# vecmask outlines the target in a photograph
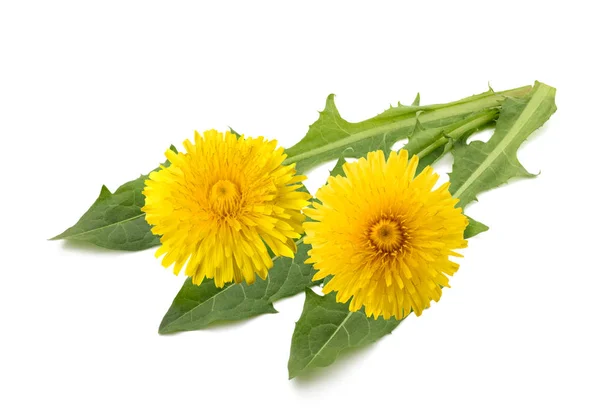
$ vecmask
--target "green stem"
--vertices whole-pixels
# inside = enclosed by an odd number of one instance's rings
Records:
[[[432,138],[424,144],[413,143],[409,144],[405,147],[411,155],[415,154],[421,159],[430,154],[441,147],[445,147],[451,139],[458,140],[468,135],[485,127],[497,118],[499,111],[495,108],[491,108],[474,114],[466,119],[442,128],[437,136]]]

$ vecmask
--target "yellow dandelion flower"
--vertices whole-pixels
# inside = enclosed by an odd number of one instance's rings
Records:
[[[328,184],[318,190],[316,197],[319,201],[304,212],[313,220],[304,223],[306,234],[305,242],[313,245],[306,263],[313,263],[317,273],[313,280],[333,276],[324,288],[324,293],[337,291],[336,301],[346,303],[351,297],[350,311],[357,311],[364,306],[367,316],[402,319],[413,311],[419,316],[432,300],[438,301],[442,293],[442,287],[449,287],[447,276],[454,274],[459,265],[449,260],[449,256],[462,256],[452,250],[468,246],[462,235],[468,223],[460,208],[455,207],[458,201],[448,192],[449,182],[432,190],[439,177],[429,166],[415,177],[418,161],[416,155],[409,161],[407,152],[403,149],[400,153],[392,152],[387,161],[382,151],[369,153],[367,157],[342,166],[346,176],[329,177]]]
[[[161,245],[156,254],[157,258],[163,255],[162,265],[168,267],[173,264],[175,275],[185,266],[185,274],[191,276],[194,284],[200,284],[205,277],[214,280],[218,288],[231,281],[253,283],[257,274],[264,280],[273,264],[268,247],[275,256],[293,257],[296,250],[295,240],[301,236],[304,217],[300,210],[308,204],[309,194],[299,191],[305,176],[296,175],[295,165],[282,166],[286,156],[275,140],[267,141],[263,137],[253,138],[210,130],[201,135],[196,132],[193,145],[188,139],[184,143],[186,153],[165,152],[171,165],[150,173],[143,192],[146,198],[143,210],[154,234],[161,235]]]

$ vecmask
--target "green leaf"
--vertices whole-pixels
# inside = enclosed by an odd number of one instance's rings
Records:
[[[307,288],[305,302],[302,314],[296,325],[292,339],[288,369],[290,379],[312,368],[324,367],[333,363],[341,352],[371,343],[390,333],[401,321],[393,319],[387,320],[368,317],[362,311],[354,312],[349,312],[349,303],[345,304],[337,303],[333,293],[321,296]]]
[[[473,219],[467,216],[468,221],[469,223],[467,227],[464,232],[464,238],[466,239],[471,238],[479,234],[488,230],[489,230],[489,227],[484,224]]]
[[[277,313],[270,300],[264,298],[267,285],[266,281],[258,280],[255,285],[249,286],[245,284],[227,284],[222,288],[217,288],[210,279],[204,281],[198,286],[192,284],[191,278],[187,278],[159,326],[159,333],[163,334],[200,329],[214,322],[238,320],[265,313]]]
[[[543,125],[556,110],[555,99],[555,89],[542,83],[536,82],[531,93],[524,98],[508,98],[503,105],[496,126],[495,132],[488,142],[474,141],[467,145],[463,144],[454,148],[454,158],[453,171],[450,175],[450,191],[454,197],[461,199],[459,204],[464,207],[476,199],[477,194],[497,187],[513,178],[534,176],[527,171],[520,163],[517,158],[517,150],[530,134]]]
[[[235,284],[230,283],[223,288],[217,288],[212,280],[207,279],[198,286],[192,284],[191,277],[187,279],[160,324],[159,333],[164,334],[201,329],[214,322],[239,320],[266,313],[277,313],[272,303],[276,301],[296,294],[319,282],[312,282],[312,278],[315,272],[312,266],[304,264],[310,246],[298,241],[298,250],[293,260],[285,257],[273,257],[274,265],[269,272],[266,280],[257,279],[253,286],[245,283]]]
[[[99,196],[89,209],[79,220],[76,224],[51,240],[64,239],[87,242],[109,249],[133,251],[146,249],[160,244],[159,237],[152,234],[141,210],[144,204],[144,199],[142,192],[146,176],[142,176],[137,179],[124,184],[112,193],[103,185]]]
[[[380,149],[388,151],[397,141],[408,137],[413,131],[418,119],[420,124],[426,129],[446,126],[477,112],[499,106],[507,96],[522,97],[530,91],[530,85],[514,90],[496,93],[491,90],[487,92],[447,104],[423,106],[414,105],[406,106],[399,104],[370,119],[356,123],[349,122],[342,118],[334,102],[334,95],[328,95],[325,108],[321,113],[318,120],[312,124],[304,138],[286,151],[288,157],[284,164],[296,163],[299,172],[304,173],[309,169],[327,161],[339,158],[346,149],[351,150],[345,157],[359,157],[365,155],[368,151]],[[420,102],[420,97],[415,102]]]
[[[137,251],[160,245],[160,239],[152,233],[141,209],[144,204],[144,197],[142,193],[147,175],[143,175],[136,179],[122,185],[112,194],[106,186],[103,185],[99,196],[85,214],[81,217],[77,223],[60,234],[50,239],[52,240],[65,239],[90,243],[102,247],[116,250]],[[177,151],[173,145],[170,150]],[[165,162],[165,167],[170,163]]]

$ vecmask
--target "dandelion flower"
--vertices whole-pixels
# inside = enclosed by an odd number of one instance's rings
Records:
[[[276,256],[293,257],[296,250],[296,240],[301,236],[304,217],[300,210],[308,204],[309,195],[299,190],[305,177],[296,174],[295,165],[283,166],[286,155],[275,140],[267,141],[263,137],[253,138],[210,130],[201,135],[196,132],[194,142],[184,141],[185,153],[178,153],[168,150],[166,156],[171,164],[150,174],[143,192],[146,198],[143,210],[154,234],[161,235],[161,246],[156,253],[157,257],[163,256],[162,265],[168,267],[174,264],[174,271],[177,275],[185,265],[185,275],[191,276],[194,284],[200,284],[204,278],[213,279],[218,288],[231,281],[253,283],[257,274],[264,280],[273,264],[269,250]]]
[[[306,263],[313,263],[317,273],[313,280],[333,276],[324,288],[324,293],[337,292],[336,301],[345,303],[351,298],[350,311],[358,311],[364,306],[367,316],[401,319],[413,311],[418,315],[441,297],[443,287],[449,287],[448,277],[457,271],[459,265],[448,258],[462,256],[453,250],[467,246],[462,234],[468,223],[460,208],[455,207],[458,201],[448,191],[449,183],[433,189],[439,177],[429,166],[415,177],[418,159],[415,155],[409,161],[407,152],[403,150],[398,153],[392,152],[387,161],[382,151],[369,153],[367,158],[343,165],[345,176],[330,177],[327,184],[316,193],[317,202],[304,213],[313,220],[304,223],[306,234],[305,242],[313,245]]]

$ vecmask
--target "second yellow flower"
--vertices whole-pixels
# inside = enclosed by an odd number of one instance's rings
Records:
[[[458,264],[450,260],[450,256],[461,256],[453,250],[466,247],[467,243],[462,236],[468,221],[460,208],[455,207],[458,201],[448,191],[448,183],[433,189],[438,177],[429,166],[415,177],[418,161],[416,156],[409,160],[407,151],[392,152],[387,162],[382,151],[373,152],[355,162],[343,164],[345,176],[329,177],[328,183],[317,192],[314,208],[304,211],[313,221],[304,223],[306,234],[305,242],[312,245],[308,262],[313,264],[318,271],[313,280],[333,276],[323,289],[325,293],[337,291],[337,302],[347,302],[351,297],[350,311],[358,311],[364,306],[367,316],[402,319],[413,311],[418,315],[429,306],[431,301],[441,298],[442,288],[449,286],[447,277],[458,269]]]

